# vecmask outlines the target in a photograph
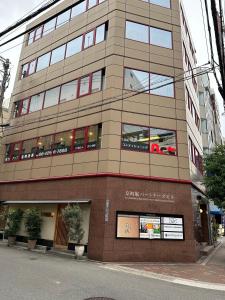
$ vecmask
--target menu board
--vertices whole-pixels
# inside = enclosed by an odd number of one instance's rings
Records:
[[[147,239],[151,240],[155,239],[176,240],[184,240],[184,231],[183,216],[164,216],[156,214],[147,214],[127,213],[128,214],[122,213],[117,213],[117,238],[126,238]]]

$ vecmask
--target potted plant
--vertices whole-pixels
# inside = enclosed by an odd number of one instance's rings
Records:
[[[11,246],[15,244],[16,239],[16,235],[18,232],[20,228],[23,214],[23,211],[19,208],[10,208],[8,211],[7,215],[6,232],[5,232],[8,237],[8,246]]]
[[[31,209],[27,209],[24,214],[24,220],[25,228],[27,232],[28,236],[28,249],[30,250],[35,248],[37,241],[40,237],[41,230],[41,226],[42,222],[40,210],[37,208],[29,208]]]
[[[74,241],[75,243],[75,254],[77,258],[83,256],[84,252],[84,245],[81,244],[81,240],[82,240],[84,235],[84,231],[82,227],[83,218],[82,214],[82,210],[78,204],[74,204],[76,205],[69,205],[65,207],[62,211],[62,216],[68,231],[68,237],[70,241]]]

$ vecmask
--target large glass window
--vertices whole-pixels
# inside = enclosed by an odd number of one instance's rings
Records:
[[[46,91],[44,103],[44,108],[45,108],[58,104],[59,100],[59,97],[60,87],[56,87],[56,88],[51,89],[47,91]]]
[[[99,147],[101,139],[101,124],[97,125],[91,126],[88,128],[88,136],[87,149],[95,149]]]
[[[91,76],[87,76],[80,79],[80,85],[79,96],[81,96],[85,95],[89,93],[90,77]]]
[[[154,128],[150,128],[150,151],[151,153],[162,154],[171,155],[175,155],[177,154],[176,145],[176,132],[174,131],[164,129]]]
[[[149,128],[147,127],[138,126],[134,125],[127,124],[123,124],[122,127],[122,148],[130,150],[142,151],[147,152],[149,149]]]
[[[53,31],[54,29],[55,31],[56,19],[56,18],[53,19],[44,24],[43,35],[44,36]]]
[[[43,55],[38,58],[36,72],[37,72],[43,69],[48,67],[50,62],[50,60],[51,52],[49,52]]]
[[[93,72],[92,79],[92,93],[97,92],[101,90],[102,90],[102,70],[99,71],[94,73]]]
[[[82,129],[78,129],[75,131],[75,135],[74,150],[76,151],[80,151],[85,149],[85,128],[80,128]]]
[[[21,160],[24,160],[34,158],[37,150],[37,140],[36,138],[34,139],[27,140],[22,143],[22,147]]]
[[[63,154],[67,153],[71,151],[71,148],[73,136],[72,130],[60,133],[56,133],[53,148],[53,154]]]
[[[156,95],[170,97],[174,98],[174,82],[173,84],[174,78],[157,74],[150,73],[150,93]]]
[[[93,45],[94,43],[94,31],[92,31],[85,34],[84,48],[87,48]]]
[[[29,75],[30,75],[34,73],[35,72],[36,64],[36,59],[34,60],[33,61],[29,63],[29,71],[28,69]]]
[[[148,91],[149,89],[149,73],[147,72],[139,71],[131,69],[125,69],[125,89],[136,91]]]
[[[128,21],[126,21],[126,38],[146,43],[149,43],[149,26],[143,25],[136,23]]]
[[[88,9],[89,9],[94,6],[97,5],[97,0],[88,0]]]
[[[63,85],[62,85],[61,89],[60,98],[60,102],[64,102],[78,98],[77,97],[77,92],[78,84],[78,80],[77,80],[70,82]]]
[[[158,46],[167,48],[171,48],[172,50],[172,33],[169,31],[164,30],[152,27],[150,27],[150,44]]]
[[[49,135],[49,136],[40,137],[38,140],[37,151],[36,157],[42,157],[52,155],[52,146],[54,142],[54,137],[53,135]]]
[[[29,112],[31,113],[42,109],[44,96],[44,92],[39,94],[38,94],[31,97],[30,104]]]
[[[172,7],[171,6],[171,3],[170,2],[171,0],[150,0],[150,3],[154,4],[168,8]]]
[[[67,23],[68,22],[69,22],[71,10],[70,9],[61,14],[57,17],[56,28],[57,28]]]
[[[63,45],[57,48],[52,51],[51,60],[50,65],[51,63],[51,65],[56,63],[64,59],[65,55],[65,53],[66,45]]]
[[[104,24],[102,25],[98,27],[97,27],[96,31],[96,35],[95,42],[96,44],[101,42],[105,40],[105,29],[106,25]]]
[[[29,97],[28,99],[24,99],[21,103],[22,103],[21,111],[21,115],[27,114],[28,113],[29,101]]]
[[[83,36],[80,36],[75,39],[67,43],[66,56],[67,57],[69,57],[77,53],[81,52],[82,48],[82,46]]]
[[[75,5],[72,9],[71,18],[72,18],[80,14],[81,14],[86,11],[86,1],[87,0],[83,1],[77,5]]]
[[[20,159],[20,151],[21,143],[15,143],[13,147],[12,154],[12,161],[15,161]]]

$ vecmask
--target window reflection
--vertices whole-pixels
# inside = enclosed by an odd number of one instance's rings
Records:
[[[56,154],[63,154],[67,153],[71,151],[71,147],[72,143],[73,135],[72,131],[66,131],[68,132],[57,133],[55,136],[53,148],[53,155]]]
[[[61,89],[60,98],[60,102],[65,102],[74,99],[78,98],[77,97],[77,93],[78,81],[77,80],[70,82],[63,85],[62,85]]]
[[[98,28],[97,26],[96,33],[95,44],[99,43],[105,40],[105,36],[106,28],[105,30],[106,25],[104,24],[100,26]]]
[[[22,102],[21,115],[26,114],[27,114],[28,110],[29,102],[29,97],[28,99],[24,99]]]
[[[77,129],[75,132],[75,140],[74,147],[75,151],[79,151],[84,149],[85,147],[85,128],[80,128],[82,129]]]
[[[73,40],[68,43],[67,42],[66,57],[69,57],[77,53],[81,52],[82,48],[82,46],[83,36],[81,36]]]
[[[128,21],[126,21],[126,38],[146,43],[149,43],[149,26],[143,25],[136,23]]]
[[[149,149],[149,128],[147,127],[138,126],[134,125],[127,124],[123,124],[122,129],[122,148],[131,150],[142,151],[148,151]]]
[[[85,95],[89,93],[89,83],[90,79],[89,81],[89,76],[81,78],[80,83],[80,90],[79,95],[81,96]]]
[[[66,45],[63,45],[57,48],[52,51],[51,59],[51,63],[50,63],[51,65],[56,63],[64,59],[65,55],[65,53]]]
[[[101,124],[97,125],[91,126],[88,128],[88,136],[87,149],[95,149],[99,147],[99,145],[101,138]]]
[[[41,157],[48,156],[52,155],[52,146],[54,142],[54,137],[53,135],[49,135],[49,136],[40,137],[38,140],[37,147],[37,152],[36,157]]]
[[[169,31],[158,29],[159,28],[150,27],[150,44],[163,47],[172,49],[172,33]]]
[[[21,160],[25,160],[27,159],[34,158],[37,150],[37,139],[29,139],[31,140],[27,140],[22,143],[22,149]]]
[[[49,53],[51,52],[47,53],[43,55],[38,58],[36,72],[37,72],[43,69],[48,67],[50,62],[50,54],[52,53]]]
[[[150,152],[153,153],[159,154],[176,155],[176,132],[174,131],[164,129],[154,128],[150,128]]]
[[[55,30],[56,18],[53,19],[44,24],[43,32],[43,36],[47,35],[49,33],[54,30]]]
[[[54,88],[50,90],[46,91],[44,103],[44,108],[45,108],[58,104],[59,100],[59,97],[60,87],[55,87],[57,88]]]
[[[90,31],[92,32],[89,32],[85,35],[84,48],[87,48],[93,45],[94,43],[94,31]]]
[[[56,27],[57,28],[63,25],[69,21],[70,17],[70,10],[68,10],[58,16],[57,18]]]
[[[149,89],[149,73],[147,72],[140,71],[129,69],[125,69],[125,89],[136,91],[148,91]]]
[[[171,3],[170,2],[171,0],[150,0],[150,3],[153,4],[154,4],[168,8],[172,7],[171,6]]]
[[[173,84],[174,79],[171,77],[151,73],[150,76],[150,89],[151,87],[150,93],[156,95],[170,97],[174,97],[174,82]]]
[[[72,8],[71,17],[72,18],[86,11],[86,1],[82,1],[82,2]]]
[[[31,97],[30,104],[29,112],[31,113],[42,109],[44,97],[44,92],[39,94],[38,94]]]

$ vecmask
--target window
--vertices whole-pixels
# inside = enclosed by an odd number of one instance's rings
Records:
[[[57,28],[67,23],[68,21],[69,23],[70,18],[71,10],[68,10],[58,16],[57,18],[56,27]]]
[[[29,64],[27,63],[26,65],[25,63],[22,67],[22,73],[21,71],[22,75],[21,73],[21,78],[24,78],[28,76],[28,72]]]
[[[75,131],[75,135],[74,150],[76,151],[80,151],[84,149],[85,149],[85,128],[80,128],[82,129],[78,129]]]
[[[88,0],[88,9],[90,9],[92,7],[97,5],[97,0]]]
[[[150,27],[150,44],[158,46],[172,49],[172,33],[169,31],[164,30],[152,27]]]
[[[44,108],[45,108],[58,104],[59,100],[59,97],[60,87],[56,87],[56,88],[51,89],[47,91],[46,91],[45,95],[44,104]]]
[[[17,101],[14,103],[14,107],[13,116],[14,118],[19,116],[20,112],[20,109],[21,101]]]
[[[81,14],[86,11],[86,1],[83,1],[77,5],[75,5],[72,9],[71,18],[72,18],[80,14]]]
[[[128,21],[126,21],[126,38],[141,42],[148,43],[149,43],[149,26],[143,25]]]
[[[49,65],[50,60],[51,52],[49,52],[39,57],[37,61],[37,65],[36,72],[37,72],[43,69],[48,67]]]
[[[81,36],[77,37],[77,38],[73,40],[68,43],[67,42],[66,57],[69,57],[73,55],[82,51],[82,46],[83,36]]]
[[[22,143],[22,147],[21,160],[25,160],[27,159],[34,158],[37,150],[37,140],[36,138],[34,139],[27,140]]]
[[[151,153],[162,154],[171,155],[175,155],[177,154],[176,149],[176,132],[174,131],[164,129],[154,128],[150,128],[150,151]]]
[[[125,89],[129,90],[138,91],[148,91],[149,89],[149,73],[147,72],[140,71],[129,69],[125,69]]]
[[[174,79],[171,77],[151,73],[150,76],[150,93],[156,95],[170,97],[174,98],[174,82],[173,84]]]
[[[77,97],[77,92],[78,84],[78,80],[77,80],[70,82],[63,85],[62,85],[61,89],[60,98],[60,102],[64,102],[78,98]]]
[[[101,139],[101,131],[102,127],[100,123],[99,125],[90,126],[88,129],[88,136],[87,149],[94,149],[99,148],[99,146]]]
[[[85,76],[87,77],[84,77],[80,79],[80,83],[79,96],[87,95],[89,93],[90,81],[90,76]]]
[[[41,38],[42,34],[43,27],[42,26],[37,29],[36,30],[35,34],[34,41],[36,41]]]
[[[97,26],[96,33],[95,44],[97,44],[105,40],[105,33],[106,25],[104,24],[102,25],[98,27]]]
[[[27,99],[25,99],[22,101],[21,102],[22,105],[20,114],[23,115],[28,113],[29,103],[29,98]]]
[[[52,52],[50,65],[54,64],[64,59],[65,55],[65,53],[66,45],[63,45],[53,50]]]
[[[53,31],[54,29],[55,31],[56,19],[56,18],[53,19],[44,24],[43,32],[43,36],[44,36]]]
[[[16,161],[20,159],[20,151],[21,143],[16,143],[13,145],[12,154],[12,161]]]
[[[54,142],[54,137],[53,135],[49,135],[49,136],[40,137],[38,140],[37,150],[36,157],[42,157],[52,155],[52,146]]]
[[[102,70],[99,71],[94,73],[93,72],[92,79],[92,93],[97,92],[102,90]]]
[[[29,75],[33,74],[35,72],[36,64],[36,59],[34,60],[33,61],[29,63],[29,70],[28,71]]]
[[[91,31],[85,34],[84,43],[84,48],[87,48],[93,45],[94,43],[94,31],[95,30]]]
[[[33,31],[29,33],[28,38],[28,45],[32,44],[34,39],[35,31]]]
[[[33,96],[32,96],[30,101],[30,105],[29,112],[31,113],[42,109],[44,96],[44,92],[41,93]]]
[[[150,0],[150,3],[153,4],[154,4],[168,8],[172,7],[171,6],[170,1],[172,0]]]
[[[73,132],[71,130],[64,132],[55,134],[55,136],[53,148],[53,155],[69,153],[71,150],[73,136]]]
[[[147,127],[138,126],[134,125],[124,124],[122,126],[122,148],[124,149],[140,151],[148,152],[149,148],[149,128]]]
[[[6,162],[10,161],[11,153],[13,145],[14,144],[8,144],[6,145],[5,154],[5,160],[4,158],[5,162]]]

